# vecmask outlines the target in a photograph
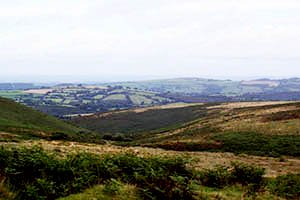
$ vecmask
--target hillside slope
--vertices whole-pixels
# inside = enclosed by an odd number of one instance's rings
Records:
[[[72,122],[90,130],[97,132],[102,135],[107,135],[116,136],[114,135],[136,136],[140,135],[144,133],[151,133],[155,134],[164,131],[176,129],[187,123],[206,115],[206,108],[201,104],[169,104],[169,105],[145,108],[127,110],[121,111],[117,111],[77,117],[73,118]]]
[[[267,156],[278,156],[283,155],[296,156],[300,156],[300,102],[241,102],[239,103],[207,104],[188,106],[190,104],[180,108],[158,109],[151,109],[142,111],[132,110],[80,117],[73,119],[75,123],[91,130],[96,131],[101,134],[110,134],[113,136],[117,134],[122,133],[125,138],[122,143],[128,145],[137,145],[151,147],[157,147],[174,150],[183,151],[210,151],[242,153]],[[110,139],[119,141],[123,139],[111,137],[105,139]]]
[[[0,98],[0,138],[30,138],[34,137],[41,138],[51,138],[60,137],[60,139],[84,139],[83,134],[88,131],[81,128],[76,127],[70,124],[55,118],[46,114],[40,112],[33,109],[4,98]],[[88,138],[93,136],[93,134],[89,134]]]
[[[208,114],[200,119],[195,123],[184,127],[178,130],[170,131],[148,137],[139,138],[136,142],[141,145],[155,147],[160,147],[166,149],[196,151],[211,151],[226,152],[243,153],[267,156],[278,156],[283,155],[296,156],[300,156],[300,102],[253,102],[249,103],[245,102],[243,103],[229,103],[212,106],[207,106]]]

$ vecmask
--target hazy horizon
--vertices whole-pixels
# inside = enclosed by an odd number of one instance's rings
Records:
[[[161,80],[165,79],[188,78],[192,78],[209,79],[222,80],[241,81],[245,80],[266,79],[273,79],[271,80],[281,79],[300,78],[296,76],[261,76],[239,77],[229,77],[207,76],[203,77],[191,76],[130,76],[124,77],[112,76],[108,77],[94,76],[75,76],[61,75],[59,76],[40,76],[6,77],[0,77],[0,83],[31,83],[40,84],[38,83],[45,84],[74,83],[104,83],[123,82],[138,81]]]
[[[45,82],[122,81],[185,77],[240,79],[246,79],[276,77],[300,77],[300,13],[300,1],[294,0],[247,0],[243,1],[233,0],[193,0],[189,1],[177,0],[172,1],[162,0],[145,1],[131,0],[116,0],[106,1],[84,0],[38,1],[30,0],[26,1],[13,0],[9,1],[1,1],[0,14],[0,82]]]

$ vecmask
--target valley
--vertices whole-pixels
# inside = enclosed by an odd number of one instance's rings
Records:
[[[265,101],[295,101],[300,100],[300,81],[298,78],[282,79],[264,79],[241,81],[221,80],[194,78],[176,78],[169,79],[129,82],[118,82],[85,84],[73,84],[69,83],[57,84],[0,83],[0,96],[13,99],[18,102],[54,116],[62,118],[74,115],[81,115],[99,113],[117,110],[121,110],[150,107],[175,103],[211,103],[234,102]]]
[[[257,0],[207,1],[202,0],[182,1],[154,0],[150,1],[130,0],[29,1],[1,1],[0,15],[0,200],[300,200],[300,11],[300,0]]]
[[[148,194],[158,199],[176,199],[180,194],[180,199],[222,199],[226,200],[237,199],[253,199],[255,196],[262,200],[273,199],[299,199],[300,147],[300,101],[274,101],[211,103],[175,103],[94,113],[69,115],[61,120],[5,98],[0,98],[0,195],[0,199],[14,199],[18,197],[25,199],[39,198],[68,200],[85,199],[148,199]],[[40,88],[29,91],[41,95]],[[294,187],[288,187],[292,182]],[[57,178],[64,175],[64,179]],[[30,172],[31,176],[26,176]]]

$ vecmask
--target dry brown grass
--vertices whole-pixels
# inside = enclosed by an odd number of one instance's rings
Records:
[[[191,166],[196,169],[212,168],[218,165],[227,165],[229,166],[231,162],[235,161],[242,162],[255,165],[262,167],[266,169],[266,176],[270,177],[274,177],[283,174],[300,172],[300,159],[286,157],[283,162],[278,158],[256,156],[244,155],[235,155],[231,153],[222,153],[200,152],[183,152],[164,150],[156,148],[136,147],[122,147],[109,144],[102,145],[83,143],[72,142],[56,141],[48,141],[41,140],[37,141],[26,141],[19,143],[2,143],[3,146],[10,147],[18,146],[29,147],[36,145],[41,147],[48,151],[52,152],[54,151],[60,153],[61,155],[65,155],[69,153],[84,152],[96,153],[101,155],[106,154],[131,153],[140,156],[144,157],[155,156],[163,156],[169,157],[176,156],[180,156],[192,159]]]
[[[98,118],[99,117],[106,117],[114,114],[130,112],[140,113],[145,112],[151,110],[165,109],[180,108],[186,107],[199,105],[203,105],[203,103],[171,103],[169,104],[157,106],[153,106],[142,108],[137,108],[125,110],[116,111],[112,111],[95,115],[94,117]]]
[[[52,89],[31,89],[29,90],[25,90],[24,93],[33,94],[48,94],[46,93],[51,92],[54,90]]]
[[[230,109],[239,108],[256,107],[272,105],[278,105],[291,103],[291,101],[266,101],[264,102],[241,102],[225,103],[215,106],[211,106],[207,108],[212,109],[221,108]]]
[[[218,127],[225,131],[243,132],[259,132],[264,134],[279,135],[300,135],[300,119],[291,119],[279,121],[263,120],[267,117],[275,114],[281,112],[290,111],[294,111],[298,109],[294,104],[288,104],[281,102],[278,104],[271,104],[274,105],[283,105],[279,107],[261,107],[261,103],[256,109],[252,109],[240,111],[235,111],[233,112],[229,110],[223,112],[224,116],[221,118],[216,119],[215,124],[218,124]]]

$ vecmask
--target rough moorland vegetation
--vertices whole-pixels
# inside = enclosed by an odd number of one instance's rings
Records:
[[[199,190],[200,187],[222,188],[229,186],[243,187],[244,196],[252,197],[259,194],[266,195],[266,191],[275,195],[282,196],[286,198],[295,199],[299,197],[298,189],[300,184],[298,175],[289,175],[270,180],[264,178],[264,170],[257,167],[234,162],[231,167],[219,167],[215,169],[200,171],[196,171],[188,166],[188,161],[182,158],[171,158],[153,157],[145,158],[129,154],[104,155],[100,156],[95,154],[85,153],[68,154],[63,157],[56,153],[49,153],[38,147],[28,148],[2,148],[0,150],[0,158],[1,190],[7,192],[1,192],[2,198],[10,199],[54,199],[72,194],[81,192],[96,185],[103,185],[102,189],[103,193],[98,195],[109,195],[113,196],[118,194],[123,190],[126,185],[134,185],[136,193],[134,198],[141,199],[200,199],[204,195]]]
[[[283,155],[299,157],[300,147],[300,134],[299,130],[300,118],[299,119],[300,105],[298,102],[290,102],[280,103],[270,102],[265,104],[261,103],[238,103],[202,106],[202,109],[205,109],[206,114],[190,123],[182,124],[182,126],[174,130],[168,130],[155,134],[145,133],[134,138],[135,140],[131,142],[127,142],[127,145],[139,145],[151,147],[158,147],[166,149],[181,151],[206,151],[242,153],[264,156],[273,156],[277,157]],[[126,141],[121,144],[126,145]]]
[[[200,105],[195,105],[191,106],[160,109],[158,108],[149,109],[142,111],[129,110],[125,112],[114,112],[88,116],[73,118],[72,122],[81,126],[99,133],[103,136],[106,135],[116,136],[121,135],[129,137],[130,136],[138,136],[143,133],[148,132],[157,133],[166,131],[172,129],[176,129],[184,124],[205,116],[206,114],[206,106]]]

